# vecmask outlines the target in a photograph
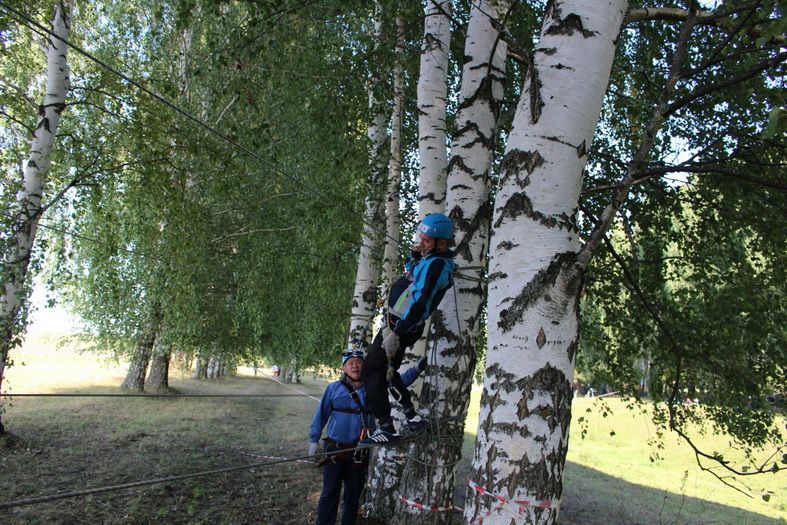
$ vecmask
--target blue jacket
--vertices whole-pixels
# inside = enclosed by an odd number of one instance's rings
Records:
[[[392,323],[390,327],[400,337],[412,330],[428,318],[438,306],[447,289],[453,285],[452,274],[456,266],[453,260],[454,253],[447,251],[437,254],[430,254],[417,261],[408,261],[405,266],[405,274],[392,285],[389,297],[389,311]]]
[[[359,439],[361,431],[364,426],[370,429],[375,429],[375,420],[369,411],[362,413],[358,405],[354,400],[346,386],[340,380],[330,383],[323,394],[320,404],[316,411],[312,421],[309,435],[310,443],[319,442],[322,430],[328,423],[326,436],[335,441],[345,444],[355,444]],[[418,376],[420,372],[417,367],[412,367],[402,374],[402,380],[405,386],[412,384]],[[366,407],[365,388],[362,384],[357,390],[361,403]]]

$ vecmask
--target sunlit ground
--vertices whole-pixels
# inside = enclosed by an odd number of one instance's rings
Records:
[[[782,523],[787,517],[787,475],[783,472],[743,480],[751,491],[739,485],[751,498],[723,485],[709,473],[701,472],[689,447],[675,436],[667,435],[658,460],[652,462],[650,456],[656,451],[647,442],[654,434],[654,428],[646,414],[628,411],[618,398],[593,399],[579,398],[574,401],[572,430],[565,479],[561,519],[562,523],[712,523]],[[113,391],[123,379],[126,365],[105,356],[78,352],[71,348],[56,349],[57,335],[44,333],[39,330],[30,335],[22,348],[14,351],[15,366],[9,368],[3,390],[19,393],[77,392],[84,388]],[[458,485],[462,485],[467,476],[477,424],[480,389],[475,388],[471,400],[471,410],[466,427],[465,457]],[[728,440],[720,436],[704,435],[698,441],[707,451],[730,452]],[[582,439],[577,418],[586,417],[587,436]],[[175,386],[186,377],[183,372],[173,371],[172,382]],[[601,414],[598,403],[606,403],[613,413],[605,418]],[[322,383],[309,381],[312,392]],[[767,502],[760,497],[764,492],[771,496]],[[241,374],[251,374],[250,370],[242,369]]]
[[[647,414],[627,409],[619,398],[609,397],[588,399],[583,397],[574,399],[572,410],[572,425],[566,471],[566,487],[570,492],[576,466],[580,465],[629,483],[673,494],[739,508],[783,521],[787,518],[787,471],[742,479],[742,483],[732,483],[749,496],[726,486],[710,473],[701,471],[691,448],[676,435],[667,433],[663,442],[664,450],[658,450],[648,443],[655,435],[655,428]],[[725,457],[742,459],[742,455],[731,449],[728,438],[711,434],[695,435],[697,443],[705,452],[721,452]],[[471,398],[471,407],[466,426],[466,433],[475,436],[478,423],[478,409],[481,393],[481,387],[474,387]],[[705,523],[736,523],[713,517],[712,511],[704,509],[711,514],[705,516]],[[587,433],[583,440],[578,418],[585,416]],[[611,409],[613,414],[603,417],[600,409],[602,403]],[[773,450],[768,450],[759,455],[764,458],[770,456]],[[465,454],[472,454],[472,447],[465,446]],[[659,458],[651,462],[651,456],[657,451]],[[724,470],[716,469],[722,476]],[[761,497],[766,494],[767,502]]]

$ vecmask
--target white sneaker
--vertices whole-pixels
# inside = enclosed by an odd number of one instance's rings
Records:
[[[378,428],[378,429],[358,444],[362,445],[379,444],[397,442],[400,440],[400,435],[396,432],[389,432]]]

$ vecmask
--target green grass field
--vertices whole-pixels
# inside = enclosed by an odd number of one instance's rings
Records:
[[[303,456],[308,427],[316,402],[304,396],[260,399],[215,398],[170,400],[127,398],[16,398],[3,418],[18,440],[0,445],[0,501],[268,460],[247,455],[253,453],[279,457]],[[651,463],[648,441],[654,431],[646,416],[626,410],[617,398],[605,398],[613,414],[603,418],[595,400],[576,399],[560,520],[563,524],[760,524],[783,523],[787,517],[787,475],[783,473],[746,480],[752,490],[773,492],[768,503],[757,497],[748,498],[727,487],[708,474],[700,472],[688,447],[672,437],[667,437],[661,459]],[[259,468],[191,480],[0,511],[0,523],[311,523],[320,487],[319,472],[308,464],[289,463],[272,468]],[[8,385],[14,393],[79,392],[116,392],[125,370],[123,366],[69,350],[54,351],[54,337],[30,337],[24,348],[14,354],[17,365],[8,370]],[[175,370],[170,384],[180,393],[292,393],[284,387],[241,369],[238,377],[200,383]],[[457,481],[457,504],[462,504],[477,420],[479,390],[475,390],[466,432],[465,455]],[[306,374],[300,389],[319,395],[326,381]],[[724,452],[728,443],[720,436],[703,436],[702,445]],[[584,415],[588,421],[586,438],[581,439],[576,418]]]

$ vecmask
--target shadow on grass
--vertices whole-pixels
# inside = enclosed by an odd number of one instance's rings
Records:
[[[734,507],[637,484],[567,460],[564,475],[563,494],[559,519],[560,525],[606,525],[615,524],[638,525],[770,525],[787,522],[783,519],[774,518]],[[464,507],[467,488],[466,483],[471,473],[471,464],[475,434],[465,433],[462,458],[457,473],[455,505]],[[720,485],[719,490],[732,490]]]

